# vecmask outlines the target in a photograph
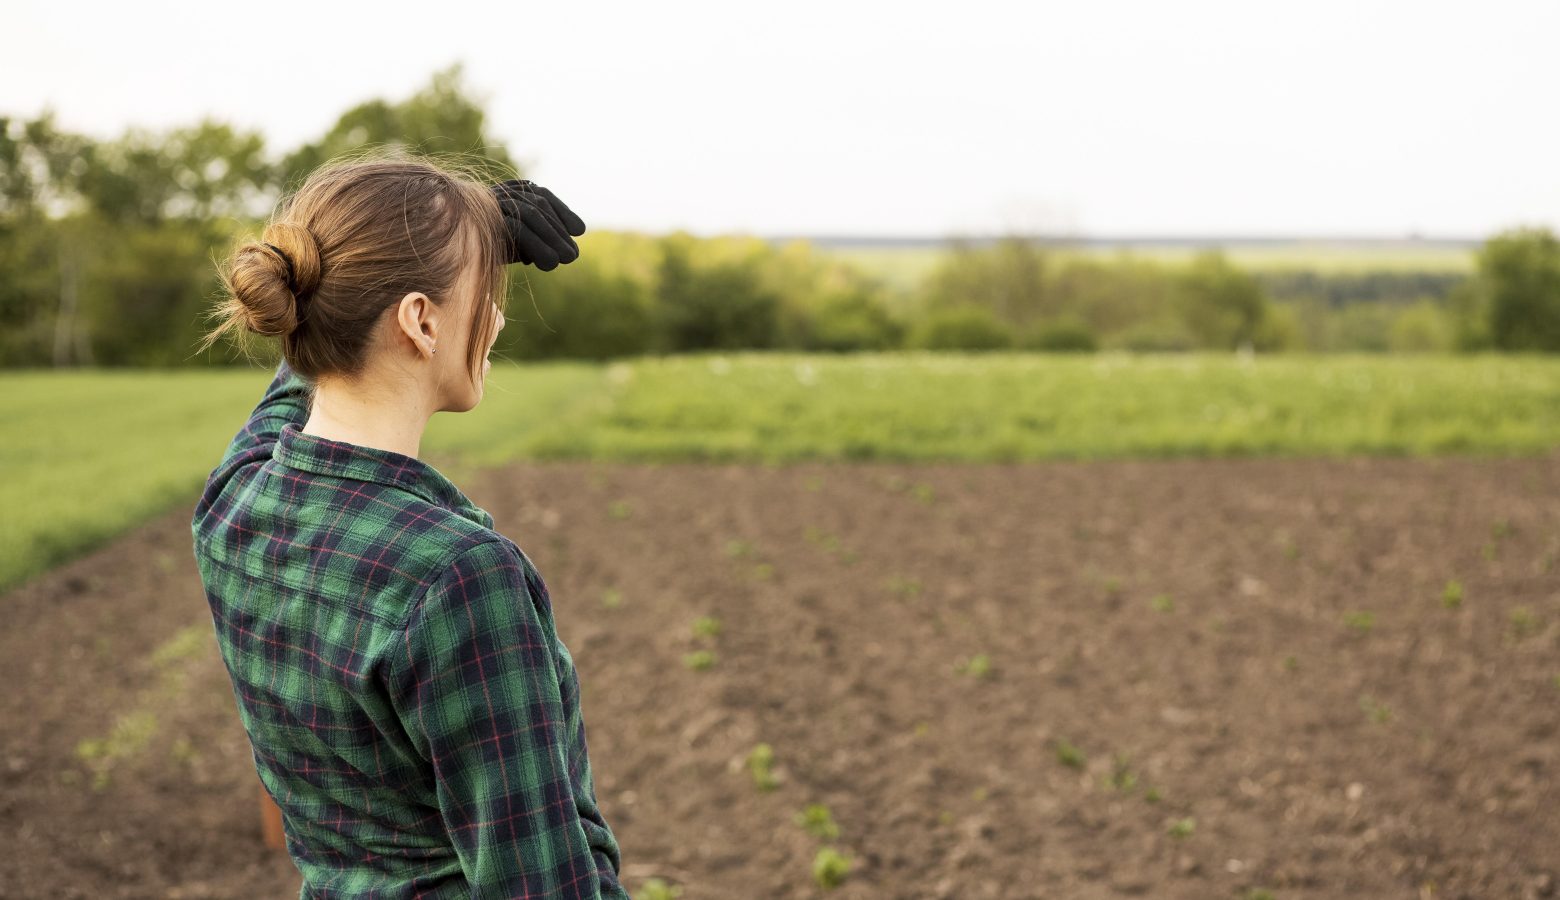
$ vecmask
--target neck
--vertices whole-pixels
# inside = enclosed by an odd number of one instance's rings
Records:
[[[377,396],[345,382],[321,380],[316,386],[308,420],[301,429],[304,433],[331,440],[419,457],[421,438],[432,412],[419,394],[412,393],[400,398]]]

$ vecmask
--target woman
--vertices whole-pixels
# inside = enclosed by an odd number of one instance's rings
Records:
[[[301,898],[442,897],[621,898],[619,847],[596,802],[572,657],[557,635],[547,589],[529,558],[445,476],[418,457],[424,427],[435,411],[469,411],[482,399],[489,352],[502,326],[507,264],[524,261],[545,269],[576,258],[584,224],[546,189],[518,180],[491,186],[417,157],[339,161],[319,169],[279,205],[260,242],[241,243],[220,269],[226,296],[206,345],[228,330],[279,336],[284,357],[264,396],[211,475],[192,518],[195,555],[260,779],[283,813],[287,849],[303,875]]]

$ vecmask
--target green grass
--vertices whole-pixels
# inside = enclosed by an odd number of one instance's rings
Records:
[[[0,591],[88,550],[143,521],[177,506],[193,508],[205,479],[269,382],[271,370],[250,369],[209,371],[128,370],[16,371],[0,374],[0,548]],[[512,451],[495,433],[514,441],[567,413],[579,395],[601,396],[600,366],[559,364],[527,370],[523,375],[515,367],[489,389],[487,417],[435,415],[423,448],[430,461],[438,457],[446,474],[458,480],[474,466],[497,461],[488,450]]]
[[[1094,356],[883,354],[848,356],[742,353],[647,358],[611,364],[494,365],[484,403],[470,414],[434,416],[423,443],[423,455],[459,484],[475,468],[522,458],[663,461],[927,460],[998,461],[1127,457],[1538,454],[1560,445],[1560,360],[1537,357],[1458,357],[1274,356],[1244,362],[1227,355]],[[271,371],[251,368],[228,371],[18,371],[0,375],[0,590],[177,505],[192,508],[204,479],[268,383]]]
[[[492,436],[510,455],[631,460],[737,460],[862,459],[999,461],[1068,458],[1386,454],[1405,455],[1542,453],[1560,442],[1560,359],[1493,357],[1264,356],[1245,363],[1226,355],[1095,356],[882,354],[837,357],[752,353],[651,358],[608,366],[601,395],[590,397],[591,411],[570,416],[549,430]]]

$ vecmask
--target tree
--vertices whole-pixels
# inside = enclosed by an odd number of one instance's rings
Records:
[[[1176,280],[1175,305],[1183,321],[1204,347],[1228,349],[1254,345],[1267,312],[1267,300],[1259,283],[1251,276],[1228,262],[1222,252],[1211,250],[1197,255]]]
[[[777,343],[780,297],[764,285],[753,264],[742,262],[724,262],[703,268],[695,267],[691,261],[689,236],[677,233],[662,242],[663,258],[657,281],[657,309],[660,331],[660,348],[671,352],[771,348]]]
[[[1046,280],[1049,263],[1046,251],[1035,241],[1017,236],[1006,236],[987,248],[975,248],[962,241],[952,242],[947,258],[928,276],[925,290],[929,307],[943,309],[976,306],[984,307],[1000,320],[1012,326],[1022,326],[1059,312],[1047,291]]]
[[[1495,347],[1506,350],[1554,352],[1560,349],[1560,243],[1548,228],[1519,228],[1501,232],[1486,241],[1478,254],[1477,269],[1482,288],[1488,299],[1489,333]]]
[[[377,145],[406,148],[425,155],[462,154],[470,164],[479,167],[478,176],[495,182],[524,175],[505,147],[488,134],[483,98],[473,98],[463,85],[464,66],[457,62],[434,74],[426,87],[404,100],[392,103],[383,99],[368,100],[344,112],[324,136],[291,152],[280,162],[281,182],[289,188],[297,185],[309,172],[336,156],[365,147]]]

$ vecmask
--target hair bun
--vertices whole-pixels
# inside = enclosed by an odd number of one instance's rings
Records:
[[[307,299],[318,289],[321,272],[319,248],[313,235],[307,228],[286,222],[268,225],[261,241],[247,243],[238,250],[232,265],[233,294],[244,309],[245,323],[250,330],[261,335],[279,336],[291,333],[303,318]]]
[[[320,281],[321,269],[319,246],[312,232],[306,227],[286,222],[272,223],[264,232],[263,241],[280,249],[284,283],[291,277],[291,287],[301,300],[316,290]]]

